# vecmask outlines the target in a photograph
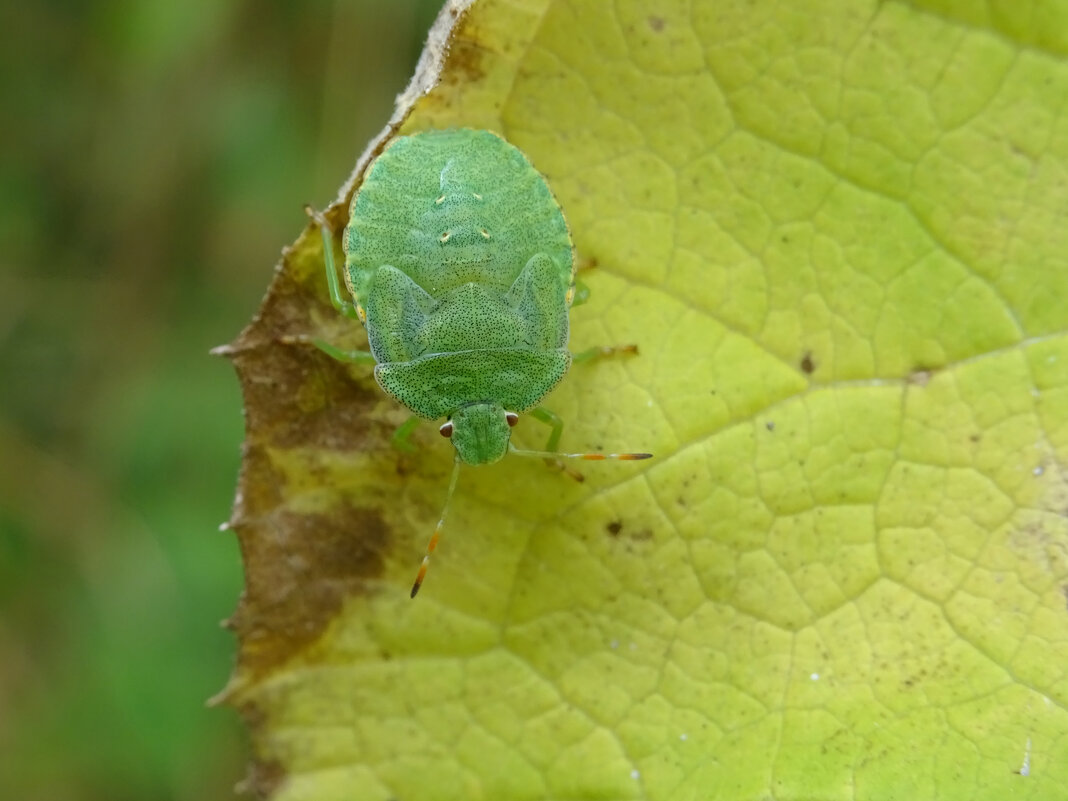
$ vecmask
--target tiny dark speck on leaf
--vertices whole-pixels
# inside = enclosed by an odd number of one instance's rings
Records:
[[[610,522],[606,525],[606,529],[612,537],[618,536],[621,531],[623,527],[622,521],[617,521]]]
[[[773,432],[775,429],[775,425],[774,421],[768,421],[766,424],[766,428],[769,432]]]
[[[816,368],[815,364],[812,357],[812,353],[809,351],[804,354],[800,363],[800,367],[805,374],[812,374]]]
[[[926,387],[934,374],[934,370],[922,367],[917,367],[909,373],[906,379],[908,383],[922,387]]]
[[[647,21],[651,31],[658,32],[662,31],[665,25],[665,21],[662,17],[654,16],[650,16]]]

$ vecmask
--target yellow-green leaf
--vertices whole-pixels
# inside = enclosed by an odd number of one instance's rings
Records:
[[[233,522],[246,559],[248,589],[234,618],[241,655],[226,698],[246,713],[254,745],[251,786],[273,799],[950,799],[1061,798],[1068,783],[1068,2],[931,2],[485,0],[447,6],[394,121],[368,151],[328,217],[339,229],[364,165],[394,133],[453,126],[493,128],[525,151],[556,191],[588,270],[591,302],[572,312],[572,349],[636,341],[641,355],[577,366],[547,403],[566,420],[565,449],[652,450],[652,462],[588,465],[583,484],[524,459],[465,471],[433,569],[417,601],[406,593],[445,494],[451,449],[429,426],[417,433],[415,455],[394,450],[389,437],[406,415],[376,387],[368,369],[342,366],[293,339],[310,336],[359,347],[364,333],[329,307],[318,233],[309,228],[287,252],[259,315],[229,349],[245,389],[249,439]],[[515,435],[536,448],[546,433],[526,419]]]

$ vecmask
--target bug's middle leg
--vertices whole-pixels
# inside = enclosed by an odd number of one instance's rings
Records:
[[[319,227],[323,246],[323,258],[330,300],[337,311],[347,318],[360,320],[361,316],[354,303],[349,299],[343,297],[335,263],[333,248],[334,232],[324,215],[307,204],[304,209],[309,218]],[[302,336],[288,336],[281,339],[288,344],[309,343],[336,360],[344,363],[355,364],[375,364],[376,360],[369,350],[344,350],[321,339]]]
[[[402,424],[396,429],[392,436],[392,444],[397,450],[408,453],[416,452],[417,448],[411,443],[411,436],[421,420],[418,416],[412,415]]]
[[[370,351],[360,350],[345,350],[320,339],[290,338],[294,341],[306,341],[339,362],[351,364],[372,365],[376,364],[376,359]]]
[[[352,301],[343,297],[335,263],[333,246],[334,232],[324,215],[307,205],[304,212],[318,225],[322,239],[324,264],[331,303],[340,314],[351,319],[360,319],[359,313]]]
[[[378,362],[369,350],[345,350],[318,338],[312,338],[305,335],[284,335],[278,338],[281,343],[289,345],[312,345],[335,360],[346,364],[373,365]]]

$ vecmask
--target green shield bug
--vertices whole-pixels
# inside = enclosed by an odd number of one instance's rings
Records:
[[[562,458],[635,460],[649,458],[647,453],[556,453],[563,423],[537,403],[562,379],[573,361],[616,351],[602,347],[572,357],[568,350],[569,310],[576,297],[573,247],[566,221],[546,182],[519,150],[491,131],[451,128],[395,138],[369,167],[350,208],[350,220],[344,232],[345,284],[353,300],[343,298],[333,257],[332,232],[323,217],[310,211],[322,229],[326,272],[332,303],[341,314],[360,320],[366,327],[370,351],[349,352],[317,340],[317,347],[342,361],[375,363],[374,376],[383,389],[421,419],[447,419],[439,430],[455,446],[455,459],[445,504],[410,593],[415,598],[444,525],[461,464],[491,464],[507,453],[553,459]],[[523,411],[552,426],[546,451],[520,450],[510,443],[510,431]],[[397,434],[405,437],[412,429],[406,423]]]

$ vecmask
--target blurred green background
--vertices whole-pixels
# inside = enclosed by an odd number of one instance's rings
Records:
[[[231,798],[233,785],[244,775],[245,740],[235,712],[204,707],[229,676],[236,643],[217,623],[233,610],[242,584],[236,538],[217,529],[229,515],[242,437],[241,398],[231,367],[207,350],[232,339],[255,311],[281,250],[306,224],[301,205],[332,200],[369,138],[386,123],[442,0],[158,0],[39,0],[0,7],[0,83],[3,99],[0,168],[0,797],[28,801]]]

